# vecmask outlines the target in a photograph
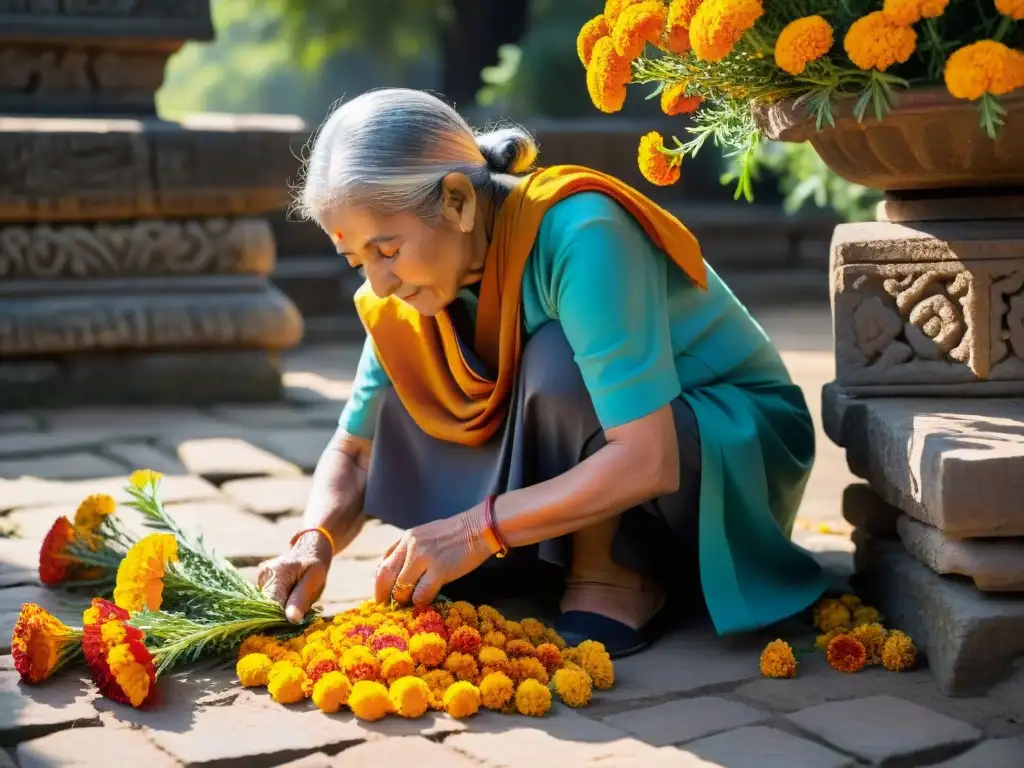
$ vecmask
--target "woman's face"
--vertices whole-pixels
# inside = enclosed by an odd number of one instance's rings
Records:
[[[470,183],[449,185],[447,180],[439,219],[430,223],[414,214],[380,215],[356,205],[340,205],[322,223],[337,250],[354,267],[362,269],[374,293],[379,297],[396,296],[427,317],[435,315],[455,300],[460,289],[478,279],[487,245],[480,237],[482,227],[476,227],[476,195]]]

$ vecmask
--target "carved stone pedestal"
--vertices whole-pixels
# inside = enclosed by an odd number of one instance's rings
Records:
[[[299,118],[201,115],[179,123],[157,118],[152,95],[161,82],[165,60],[186,40],[212,37],[208,0],[62,0],[0,1],[0,406],[65,405],[87,402],[198,402],[273,399],[281,393],[277,354],[301,341],[303,325],[296,307],[268,281],[276,260],[274,235],[264,216],[287,203],[287,181],[297,171],[291,144],[304,130]]]

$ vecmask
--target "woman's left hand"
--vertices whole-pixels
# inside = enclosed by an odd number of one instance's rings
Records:
[[[473,571],[494,553],[484,535],[484,522],[483,504],[453,517],[434,521],[408,530],[387,552],[377,569],[375,577],[375,598],[378,603],[387,602],[391,596],[400,603],[412,602],[416,606],[429,605],[445,585]]]

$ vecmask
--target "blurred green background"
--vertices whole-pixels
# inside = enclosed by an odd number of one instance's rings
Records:
[[[474,125],[505,117],[524,123],[534,119],[657,119],[659,106],[634,85],[622,114],[604,116],[591,105],[574,42],[582,22],[602,11],[602,0],[211,0],[217,40],[210,43],[189,43],[171,59],[157,103],[164,118],[175,119],[194,112],[279,113],[301,115],[311,130],[316,128],[336,101],[379,86],[402,86],[426,89],[445,95]],[[776,203],[784,196],[784,209],[791,214],[806,208],[831,208],[846,220],[870,219],[878,195],[833,176],[807,145],[767,145],[761,181],[757,188],[758,202]],[[701,172],[728,175],[731,161],[720,155],[700,164]]]

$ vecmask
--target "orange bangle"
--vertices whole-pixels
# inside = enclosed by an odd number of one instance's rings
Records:
[[[322,527],[314,527],[300,530],[294,534],[290,542],[289,546],[293,546],[300,537],[306,533],[317,532],[321,533],[327,540],[331,549],[332,557],[335,553],[335,545],[334,538],[326,528]]]

